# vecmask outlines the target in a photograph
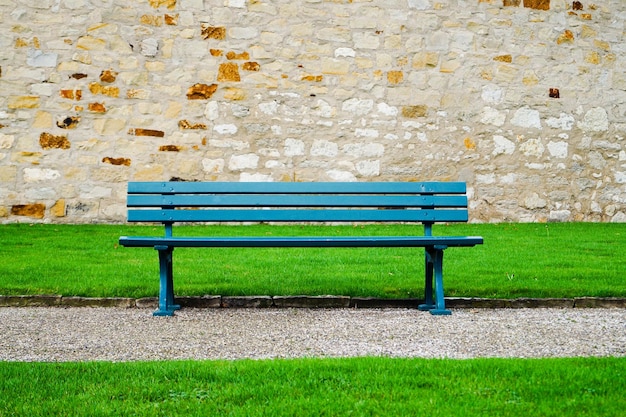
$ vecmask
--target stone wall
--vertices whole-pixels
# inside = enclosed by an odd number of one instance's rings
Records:
[[[626,46],[625,39],[626,3],[622,0],[207,0],[0,0],[0,222],[122,222],[125,218],[125,187],[128,180],[279,181],[468,181],[472,221],[626,221]]]

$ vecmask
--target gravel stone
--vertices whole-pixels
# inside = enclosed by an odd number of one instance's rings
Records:
[[[174,317],[154,317],[146,309],[111,308],[7,307],[0,310],[0,361],[123,361],[185,359],[215,359],[378,356],[436,358],[519,357],[524,358],[598,356],[626,356],[626,309],[557,309],[553,308],[513,309],[471,309],[457,310],[450,316],[435,316],[412,309],[312,309],[293,308],[277,309],[200,309],[188,308],[178,311]]]

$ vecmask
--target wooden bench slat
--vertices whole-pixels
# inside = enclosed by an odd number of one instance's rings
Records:
[[[459,195],[435,195],[419,196],[379,195],[308,195],[296,194],[252,195],[231,194],[225,195],[205,194],[195,195],[187,194],[165,195],[128,195],[127,207],[165,207],[169,206],[180,207],[409,207],[422,208],[445,207],[450,208],[467,206],[467,197]]]
[[[120,241],[124,246],[141,247],[152,247],[160,245],[176,247],[415,247],[439,245],[453,247],[468,247],[483,244],[483,238],[474,236],[396,236],[364,237],[360,236],[354,237],[229,237],[133,237],[121,236]]]
[[[364,193],[383,194],[433,194],[437,193],[454,194],[465,194],[467,185],[463,182],[351,182],[347,183],[323,182],[290,183],[286,182],[181,182],[129,182],[127,191],[131,194],[191,193],[196,194],[222,193],[227,194],[281,194],[286,193],[309,194],[360,194]]]
[[[321,210],[311,209],[273,209],[269,210],[259,209],[239,209],[191,210],[177,210],[169,209],[161,210],[150,209],[146,210],[128,210],[128,222],[464,222],[468,221],[468,210],[431,210],[427,209],[421,210],[382,210],[362,209],[356,210],[334,209]]]

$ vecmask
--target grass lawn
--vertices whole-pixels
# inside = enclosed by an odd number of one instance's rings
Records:
[[[412,416],[427,414],[465,416],[487,415],[500,416],[622,416],[626,405],[626,360],[622,358],[515,359],[437,360],[415,359],[355,358],[351,359],[312,359],[257,361],[197,361],[118,363],[0,363],[0,416],[122,416],[196,416],[219,415],[244,416]]]
[[[308,359],[281,360],[46,363],[0,362],[0,416],[204,416],[208,415],[263,416],[408,416],[427,414],[466,416],[484,415],[505,416],[622,416],[626,405],[626,358],[504,359],[447,360],[372,358]],[[453,248],[446,251],[445,270],[446,295],[507,298],[518,297],[626,296],[626,224],[565,224],[438,225],[435,235],[482,235],[486,244],[472,248]],[[414,249],[177,249],[175,253],[175,278],[178,295],[262,295],[325,294],[386,297],[418,297],[422,296],[423,250]],[[0,226],[0,294],[47,294],[136,297],[155,296],[158,292],[157,255],[154,250],[118,247],[119,235],[161,235],[162,227],[115,225],[40,225],[14,224]],[[181,227],[178,235],[286,234],[291,235],[363,234],[392,235],[414,233],[412,226],[258,226],[238,227],[217,226]]]
[[[446,251],[444,266],[446,296],[502,298],[529,297],[626,296],[626,256],[626,224],[586,223],[556,223],[552,224],[515,224],[435,225],[435,235],[481,235],[486,244],[470,248],[451,248]],[[175,250],[175,283],[177,295],[338,295],[392,298],[421,297],[423,293],[423,248],[399,248],[296,248],[238,249],[226,248],[206,249],[180,248]],[[119,248],[117,241],[120,235],[161,235],[163,227],[118,225],[44,225],[12,224],[0,226],[0,241],[4,242],[0,256],[0,294],[10,295],[31,294],[60,294],[65,296],[134,297],[156,296],[158,292],[158,256],[152,248]],[[203,226],[181,227],[174,231],[176,235],[352,235],[415,235],[415,226],[404,225],[332,226],[254,226]]]

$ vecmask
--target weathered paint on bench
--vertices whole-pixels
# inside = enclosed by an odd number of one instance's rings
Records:
[[[451,314],[445,307],[443,284],[443,253],[447,247],[469,247],[484,243],[481,236],[432,236],[432,227],[435,222],[467,222],[468,218],[466,187],[465,183],[455,182],[291,183],[167,182],[129,182],[128,187],[128,222],[153,222],[165,224],[165,232],[163,237],[120,237],[119,244],[129,247],[152,247],[159,251],[160,271],[159,307],[154,315],[171,315],[179,308],[174,301],[172,258],[174,247],[424,247],[426,267],[425,278],[425,301],[419,308],[437,315]],[[392,222],[423,223],[425,233],[421,236],[297,237],[283,236],[261,237],[173,237],[173,225],[178,222],[320,222],[325,223],[348,222]]]

